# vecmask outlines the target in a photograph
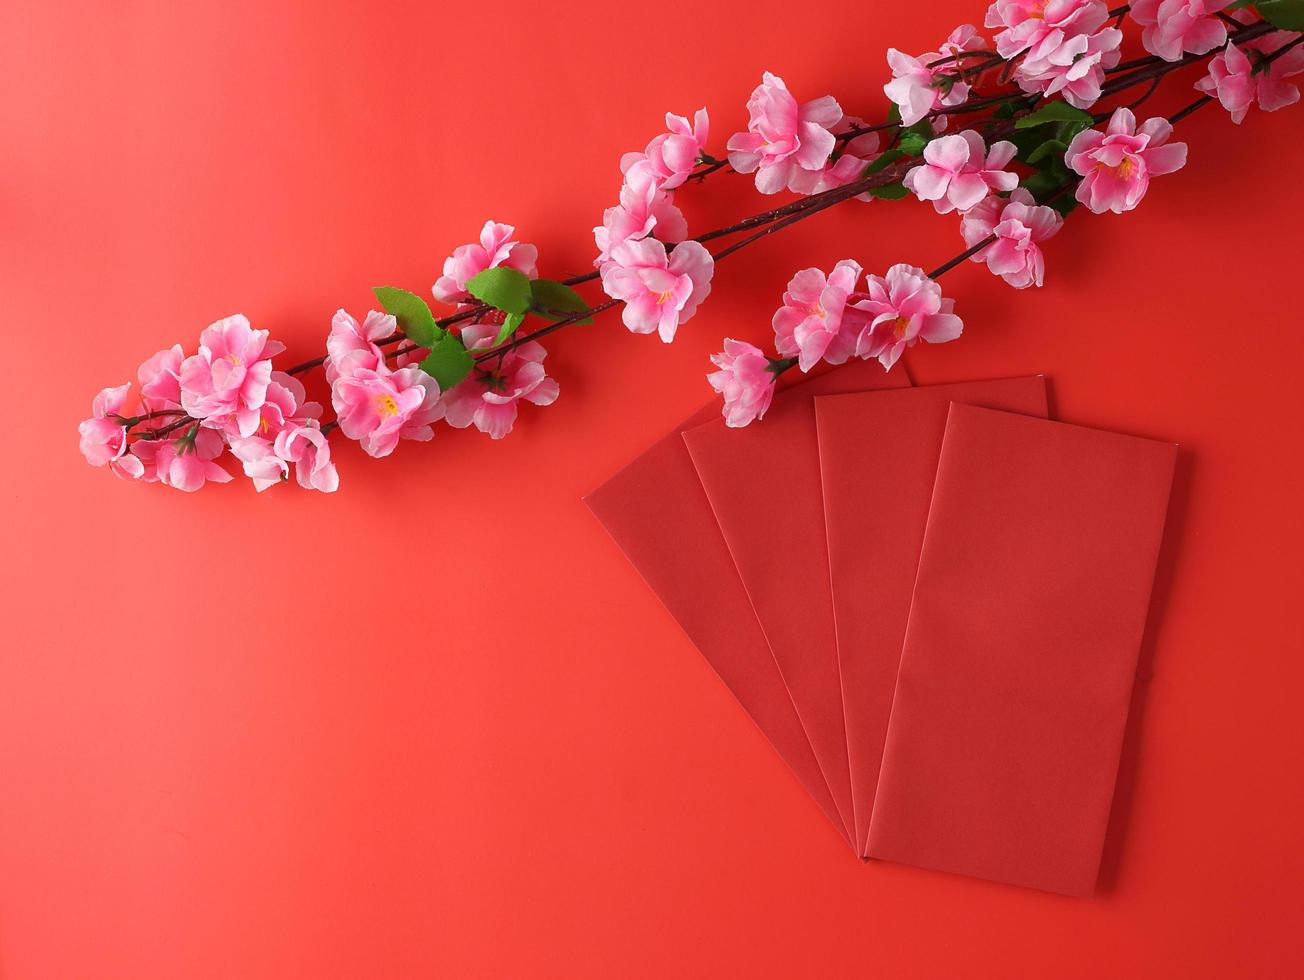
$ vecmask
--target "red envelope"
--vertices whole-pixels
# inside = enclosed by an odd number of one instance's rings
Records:
[[[586,503],[741,704],[841,835],[850,840],[730,556],[679,433],[720,415],[719,402],[712,402],[585,498]],[[775,400],[776,407],[786,396],[780,393]]]
[[[939,462],[869,833],[870,856],[1074,895],[1088,895],[1094,890],[1176,456],[1174,445],[967,406],[952,405]]]
[[[824,527],[814,403],[815,395],[909,386],[903,371],[885,374],[875,361],[856,361],[796,386],[778,397],[763,420],[744,429],[728,429],[720,419],[686,431],[683,436],[716,518],[845,826],[854,829],[854,822]]]
[[[857,847],[864,851],[914,583],[949,406],[952,401],[1046,417],[1047,402],[1044,378],[1025,378],[820,397],[815,400],[829,563],[841,675]]]

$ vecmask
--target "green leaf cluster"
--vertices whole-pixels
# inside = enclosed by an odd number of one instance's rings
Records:
[[[544,279],[532,280],[514,268],[500,267],[484,270],[467,281],[467,291],[476,301],[505,313],[504,321],[494,341],[496,347],[511,339],[530,313],[555,321],[565,319],[580,323],[592,323],[592,317],[576,317],[589,309],[580,295],[563,283]],[[464,379],[474,367],[475,360],[458,336],[439,326],[425,301],[414,293],[394,287],[377,287],[374,292],[385,311],[395,316],[404,332],[414,342],[431,351],[419,366],[446,390]]]
[[[1064,215],[1077,206],[1074,198],[1066,193],[1053,196],[1076,176],[1066,167],[1065,155],[1074,136],[1091,126],[1094,120],[1092,115],[1063,101],[1054,101],[1017,119],[1014,133],[1010,138],[1016,147],[1016,159],[1033,169],[1033,173],[1019,182],[1039,203],[1048,204]]]
[[[1304,0],[1255,0],[1253,5],[1264,20],[1281,29],[1292,31],[1304,31]]]

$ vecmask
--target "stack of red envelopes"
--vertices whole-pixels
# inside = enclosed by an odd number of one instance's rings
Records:
[[[1046,381],[1039,377],[912,388],[900,369],[885,375],[875,362],[856,362],[778,393],[765,419],[744,429],[727,429],[714,403],[693,416],[588,497],[588,504],[856,854],[1076,895],[1094,890],[1176,456],[1176,446],[1047,420]]]

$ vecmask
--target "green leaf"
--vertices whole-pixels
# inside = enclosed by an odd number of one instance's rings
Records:
[[[445,333],[436,323],[429,307],[422,298],[411,292],[395,287],[383,286],[372,289],[385,312],[394,316],[405,335],[420,347],[429,347],[440,339]]]
[[[523,273],[509,267],[498,267],[484,270],[470,279],[467,284],[467,291],[482,303],[509,313],[525,314],[529,311],[532,300],[530,281]]]
[[[906,155],[903,151],[897,148],[887,150],[875,159],[865,170],[865,176],[871,175],[879,172],[885,169],[890,165]]]
[[[1057,101],[1048,104],[1037,110],[1018,119],[1015,123],[1015,129],[1026,129],[1052,122],[1083,122],[1089,126],[1094,120],[1091,114],[1076,108],[1063,101]]]
[[[1257,0],[1254,5],[1259,14],[1268,22],[1281,29],[1293,31],[1304,31],[1304,0]]]
[[[496,337],[493,346],[497,346],[504,343],[512,337],[525,318],[525,314],[508,314],[502,327]]]
[[[1057,139],[1049,139],[1040,144],[1027,155],[1026,162],[1030,165],[1036,165],[1047,159],[1063,161],[1068,148],[1067,144]]]
[[[588,310],[588,305],[584,299],[570,287],[562,283],[545,279],[538,279],[531,282],[532,302],[532,310],[545,318],[556,320],[567,318],[572,314]],[[575,322],[588,324],[592,322],[592,317]]]
[[[474,366],[474,360],[471,354],[467,351],[458,337],[446,332],[431,348],[430,353],[421,363],[419,368],[437,381],[442,391],[446,391],[465,378]]]
[[[919,132],[905,131],[899,141],[898,146],[903,153],[912,156],[919,156],[930,139]]]
[[[1039,204],[1043,204],[1071,178],[1070,174],[1061,167],[1051,167],[1024,178],[1019,185],[1028,190]]]
[[[888,122],[898,123],[901,121],[900,108],[899,104],[893,103],[889,109],[888,114]]]
[[[882,199],[895,200],[906,197],[911,192],[900,182],[879,187],[870,188],[868,192],[871,196]]]

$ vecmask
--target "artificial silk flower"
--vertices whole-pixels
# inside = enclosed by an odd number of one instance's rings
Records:
[[[747,104],[749,115],[748,131],[733,135],[727,143],[729,163],[739,173],[755,173],[755,185],[760,193],[773,194],[786,188],[799,170],[821,171],[837,144],[832,130],[843,117],[842,109],[830,95],[801,104],[790,94],[782,78],[765,71],[762,83],[752,93]]]
[[[604,210],[603,225],[594,228],[594,239],[600,253],[594,264],[599,267],[611,259],[611,249],[625,241],[637,241],[653,235],[662,242],[677,243],[687,238],[687,223],[681,211],[674,205],[670,194],[659,187],[648,164],[642,161],[629,169],[620,192],[620,205]]]
[[[1090,108],[1100,97],[1106,71],[1119,63],[1121,56],[1119,49],[1123,36],[1119,29],[1106,28],[1092,35],[1077,35],[1067,40],[1052,52],[1050,57],[1036,61],[1025,59],[1015,71],[1016,81],[1025,92],[1042,94],[1048,98],[1058,95],[1070,104],[1081,109]]]
[[[913,125],[938,108],[962,104],[969,96],[969,85],[962,80],[951,79],[963,62],[953,58],[956,54],[983,49],[985,42],[972,25],[965,24],[956,28],[938,50],[913,57],[906,55],[894,48],[887,49],[887,60],[894,77],[884,88],[885,94],[898,108],[902,123],[907,126]],[[941,64],[935,64],[945,59],[953,59]]]
[[[284,350],[284,345],[270,340],[268,330],[253,330],[244,315],[234,315],[214,323],[201,333],[198,353],[185,359],[180,366],[179,377],[181,406],[194,418],[205,420],[213,427],[230,423],[241,436],[252,435],[259,422],[259,411],[265,399],[272,372],[271,357]]]
[[[800,369],[806,373],[822,359],[832,364],[843,364],[855,351],[859,332],[866,322],[864,314],[846,305],[862,273],[861,267],[853,260],[841,260],[827,277],[818,267],[800,270],[791,279],[783,296],[783,304],[772,318],[778,353],[786,357],[797,357]]]
[[[970,258],[972,262],[986,262],[991,271],[1016,288],[1043,285],[1044,261],[1039,244],[1057,233],[1062,225],[1062,218],[1052,207],[1036,204],[1031,194],[1025,188],[1016,188],[1007,200],[992,195],[962,216],[961,232],[967,246],[972,247],[994,235],[997,240]]]
[[[1077,134],[1070,143],[1065,156],[1068,167],[1083,177],[1075,193],[1076,199],[1097,214],[1107,211],[1118,213],[1132,210],[1146,194],[1150,177],[1175,172],[1185,165],[1187,153],[1186,143],[1167,143],[1173,128],[1165,118],[1153,117],[1138,127],[1132,110],[1123,107],[1115,110],[1104,132],[1090,129]]]
[[[1001,169],[1015,157],[1016,145],[1007,141],[997,141],[988,150],[979,134],[971,129],[960,133],[941,137],[928,142],[923,151],[924,163],[909,170],[902,181],[921,200],[933,202],[938,213],[948,213],[954,210],[966,211],[987,196],[990,190],[1006,192],[1018,186],[1018,178],[1014,173]]]
[[[853,297],[853,306],[873,319],[859,336],[856,354],[861,357],[878,359],[885,369],[891,369],[905,349],[921,340],[931,343],[947,342],[960,336],[963,328],[962,320],[953,313],[954,301],[941,295],[941,287],[919,268],[906,264],[897,264],[890,268],[885,277],[867,276],[867,292]]]
[[[1029,60],[1038,61],[1046,59],[1068,39],[1096,32],[1108,19],[1108,7],[1102,0],[998,0],[988,8],[984,26],[1006,28],[995,36],[996,51],[1003,58],[1010,59],[1025,51]]]
[[[144,470],[140,460],[128,451],[127,427],[122,423],[122,414],[128,400],[130,383],[119,386],[106,388],[97,394],[92,403],[92,417],[79,424],[80,450],[89,464],[98,467],[107,465],[116,475],[130,479],[140,478]]]
[[[392,453],[400,438],[427,441],[433,437],[431,423],[442,417],[444,410],[437,381],[416,367],[408,367],[393,372],[360,368],[341,374],[332,390],[332,403],[342,432],[349,438],[359,441],[365,453],[374,457],[383,457]]]
[[[696,112],[692,125],[685,117],[669,113],[665,116],[668,132],[660,134],[651,141],[643,153],[626,153],[621,161],[621,173],[628,173],[635,165],[645,165],[657,186],[665,190],[671,190],[681,185],[693,171],[703,153],[709,132],[709,119],[705,107]]]
[[[610,261],[603,266],[601,276],[603,288],[607,295],[623,302],[622,320],[631,331],[637,333],[658,333],[665,343],[671,342],[679,325],[689,319],[710,291],[715,262],[708,250],[698,242],[690,240],[680,243],[668,254],[664,245],[655,239],[644,239],[640,241],[626,241],[613,248]]]
[[[713,389],[724,397],[723,415],[727,426],[735,428],[743,427],[764,416],[770,405],[774,394],[777,377],[764,353],[753,344],[726,338],[723,352],[711,356],[711,363],[720,369],[708,374],[707,379]]]
[[[1216,15],[1230,6],[1231,0],[1135,0],[1130,6],[1131,17],[1144,28],[1142,32],[1142,44],[1147,51],[1169,62],[1179,61],[1184,54],[1204,54],[1222,45],[1227,39],[1227,29],[1224,21]]]
[[[1291,41],[1294,36],[1286,32],[1275,32],[1267,37],[1245,43],[1238,47],[1229,40],[1225,49],[1209,61],[1209,74],[1194,84],[1196,89],[1217,99],[1228,112],[1233,123],[1240,124],[1253,104],[1257,103],[1263,111],[1274,111],[1299,101],[1300,93],[1296,85],[1286,82],[1285,78],[1304,72],[1304,47],[1296,47],[1271,62],[1266,62],[1266,57]]]
[[[467,377],[444,395],[445,421],[455,428],[465,428],[472,424],[493,439],[500,439],[510,432],[517,417],[519,400],[541,406],[551,405],[559,395],[559,387],[556,380],[547,376],[542,363],[547,353],[539,343],[530,341],[475,367]],[[488,323],[475,323],[462,328],[461,339],[468,350],[481,350],[493,347],[500,326]]]
[[[263,437],[233,438],[229,444],[231,452],[241,463],[245,476],[251,480],[257,493],[288,480],[289,463],[277,455],[274,449],[274,440]]]
[[[867,132],[851,138],[818,171],[795,170],[789,181],[789,189],[802,195],[811,195],[843,186],[862,177],[869,164],[877,157],[880,144],[878,132]],[[838,136],[864,126],[864,120],[853,116],[845,116],[832,131]],[[860,200],[871,201],[875,199],[867,192],[856,197]]]
[[[339,309],[333,316],[326,344],[328,353],[325,369],[327,382],[333,384],[340,371],[340,366],[347,358],[352,367],[373,369],[384,363],[384,356],[377,342],[393,335],[398,329],[396,318],[392,315],[370,310],[361,324],[343,309]]]
[[[146,412],[181,408],[180,371],[184,357],[182,347],[178,344],[169,349],[161,350],[139,366],[138,373],[141,402]]]
[[[214,461],[223,451],[226,444],[219,433],[212,428],[196,425],[168,440],[142,440],[134,444],[133,451],[144,456],[144,462],[151,475],[165,485],[191,493],[202,488],[206,482],[227,483],[233,478],[224,468]]]
[[[295,464],[296,479],[302,488],[334,493],[339,483],[337,471],[331,460],[328,440],[315,421],[290,424],[277,434],[274,444],[274,451],[279,458]]]
[[[434,284],[433,293],[438,300],[451,303],[461,303],[470,299],[465,286],[475,275],[489,268],[504,267],[513,268],[532,279],[537,277],[537,249],[534,245],[517,242],[513,238],[516,227],[488,220],[482,228],[479,242],[458,247],[444,263],[443,274]]]

